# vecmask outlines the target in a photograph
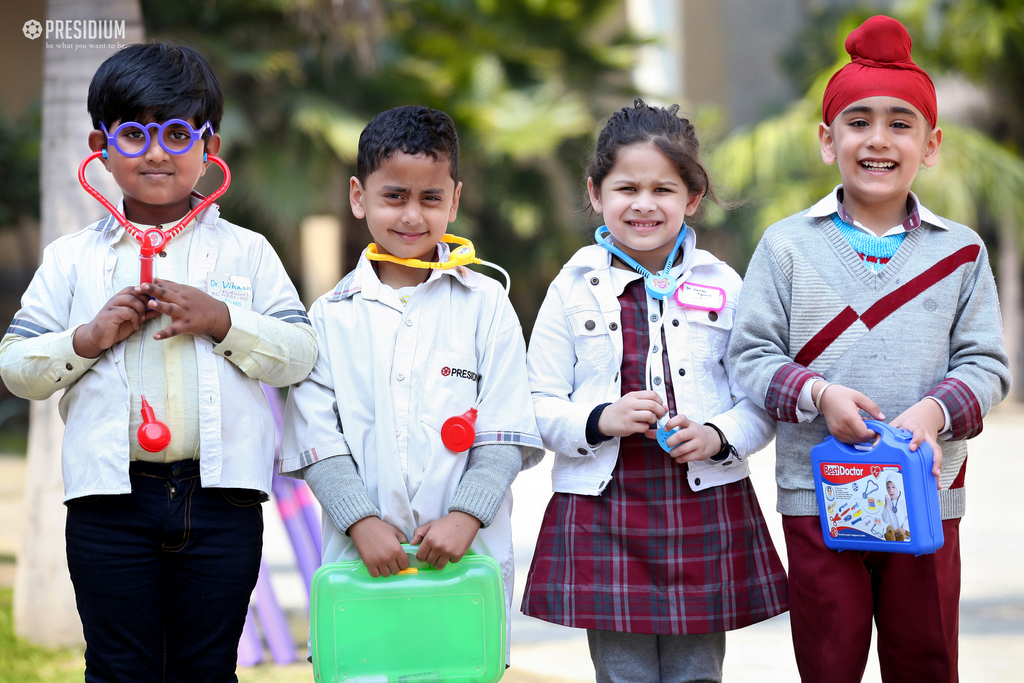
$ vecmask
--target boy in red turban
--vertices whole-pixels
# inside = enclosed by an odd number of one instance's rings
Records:
[[[965,440],[981,432],[983,415],[1006,396],[1010,382],[999,307],[985,246],[973,230],[932,214],[910,190],[919,168],[936,165],[943,134],[936,124],[936,94],[929,76],[911,60],[911,39],[902,25],[889,17],[875,16],[851,33],[845,45],[853,60],[831,78],[824,95],[819,136],[823,161],[838,165],[842,183],[812,208],[781,221],[766,231],[748,267],[731,340],[730,361],[744,390],[778,420],[776,476],[789,560],[791,622],[797,661],[802,681],[860,682],[866,664],[874,620],[882,677],[885,682],[958,681],[959,521],[964,512]],[[912,432],[911,451],[927,441],[934,453],[933,472],[938,479],[944,546],[928,555],[828,550],[823,542],[809,452],[829,434],[846,443],[870,442],[876,436],[864,423],[863,413]]]

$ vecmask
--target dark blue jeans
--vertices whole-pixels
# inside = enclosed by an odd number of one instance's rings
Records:
[[[87,646],[85,681],[89,683],[236,683],[237,648],[250,596],[256,584],[262,551],[263,518],[258,490],[201,488],[198,462],[164,464],[131,463],[132,494],[80,498],[68,502],[66,529],[67,557]]]

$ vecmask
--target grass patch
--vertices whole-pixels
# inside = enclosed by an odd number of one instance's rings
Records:
[[[12,613],[12,589],[0,586],[0,681],[7,683],[80,683],[84,675],[84,663],[81,651],[74,649],[51,649],[31,644],[16,637],[14,631]]]

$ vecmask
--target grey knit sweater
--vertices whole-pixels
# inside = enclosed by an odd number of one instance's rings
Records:
[[[943,519],[962,517],[965,507],[962,470],[968,453],[964,440],[980,433],[982,417],[1008,394],[1010,378],[998,300],[986,249],[975,231],[944,219],[944,227],[924,223],[910,232],[890,262],[878,273],[868,269],[828,217],[805,217],[803,211],[768,228],[748,265],[731,340],[730,361],[735,376],[751,398],[762,401],[769,413],[779,420],[776,445],[777,459],[778,511],[786,515],[817,515],[809,451],[829,434],[822,415],[810,422],[796,423],[798,393],[808,378],[816,376],[856,389],[875,401],[889,420],[929,394],[941,401],[951,416],[952,438],[943,445],[940,500]]]

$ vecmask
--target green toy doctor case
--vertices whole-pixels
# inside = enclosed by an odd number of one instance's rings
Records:
[[[326,564],[314,574],[311,590],[310,636],[314,678],[319,683],[424,683],[435,681],[470,683],[493,683],[503,677],[506,661],[506,618],[504,588],[500,566],[490,557],[470,554],[440,570],[415,560],[416,546],[403,546],[410,558],[410,568],[395,576],[372,578],[361,560]]]

